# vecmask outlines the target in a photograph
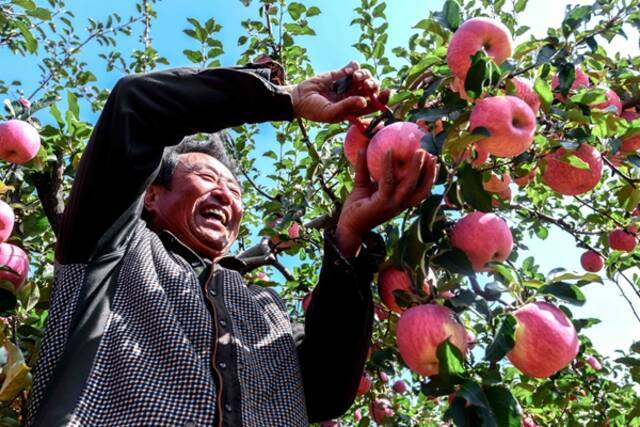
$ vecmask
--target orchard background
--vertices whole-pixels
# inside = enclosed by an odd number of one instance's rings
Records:
[[[267,56],[283,63],[289,83],[357,60],[395,93],[389,103],[396,119],[418,122],[427,132],[421,143],[437,158],[441,169],[431,197],[380,229],[388,244],[389,265],[404,266],[420,284],[430,267],[437,278],[428,291],[397,295],[400,305],[436,303],[452,308],[477,340],[464,360],[450,345],[441,345],[439,375],[426,379],[408,370],[397,350],[395,330],[399,316],[388,311],[378,298],[372,353],[365,367],[373,383],[339,422],[343,425],[373,424],[371,404],[389,405],[382,423],[389,425],[591,425],[640,426],[640,343],[640,279],[637,267],[640,253],[611,250],[608,243],[608,232],[640,221],[633,213],[640,201],[640,155],[621,151],[622,140],[640,131],[640,121],[588,107],[605,99],[604,87],[613,88],[628,110],[640,105],[639,0],[601,0],[564,7],[557,2],[517,0],[439,2],[362,0],[357,2],[226,1],[224,8],[211,2],[144,1],[116,7],[103,3],[88,6],[77,1],[0,0],[0,93],[4,102],[0,120],[16,118],[33,123],[43,141],[37,157],[25,165],[1,163],[0,194],[16,213],[16,223],[10,242],[25,249],[30,259],[29,279],[18,289],[4,281],[0,293],[0,366],[0,425],[20,425],[47,313],[52,281],[55,229],[80,156],[111,87],[124,74],[185,65],[198,67],[242,64]],[[321,229],[334,223],[339,205],[351,186],[354,172],[344,157],[342,146],[348,123],[321,125],[299,121],[234,128],[235,146],[229,147],[241,164],[246,218],[235,252],[250,250],[252,269],[246,278],[277,289],[289,304],[293,319],[303,319],[302,299],[315,285],[320,263]],[[528,78],[542,102],[533,145],[517,158],[492,158],[475,168],[455,154],[488,136],[482,131],[471,134],[467,121],[476,101],[463,101],[451,86],[453,78],[446,61],[448,44],[454,31],[467,19],[484,15],[503,22],[514,37],[514,52],[498,67],[479,54],[464,88],[483,96],[513,93],[512,76]],[[513,344],[512,312],[533,300],[551,302],[569,315],[580,337],[580,352],[569,366],[547,379],[527,378],[504,358]],[[516,245],[507,262],[492,264],[492,272],[474,274],[464,254],[451,248],[447,232],[464,214],[474,211],[493,212],[508,222]],[[605,159],[602,176],[594,190],[574,197],[557,194],[541,181],[545,155],[560,146],[573,150],[580,143],[595,147]],[[523,187],[511,183],[512,200],[502,202],[483,189],[491,173],[519,176],[535,168],[535,180]],[[587,72],[592,86],[571,92],[562,102],[552,90],[552,77],[558,73],[561,87],[567,89],[573,80],[573,63]],[[582,271],[578,259],[588,247],[606,256],[605,267],[598,275]],[[585,163],[570,155],[563,160],[577,170],[585,170]],[[260,236],[283,241],[271,252]],[[293,223],[301,225],[297,239],[287,240]],[[400,379],[408,390],[393,386]]]

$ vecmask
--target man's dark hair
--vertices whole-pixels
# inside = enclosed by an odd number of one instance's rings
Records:
[[[210,134],[186,136],[178,145],[165,148],[160,168],[152,184],[162,186],[166,188],[170,188],[172,177],[178,162],[178,155],[186,153],[198,152],[207,154],[216,159],[230,170],[236,180],[238,171],[237,163],[229,154],[225,146],[234,143],[226,130]],[[203,140],[202,136],[206,137]]]

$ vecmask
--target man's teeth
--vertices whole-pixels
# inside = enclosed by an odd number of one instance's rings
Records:
[[[206,218],[212,217],[220,221],[221,223],[226,224],[226,216],[223,210],[212,208],[208,208],[203,211],[202,212],[203,216],[208,217]]]

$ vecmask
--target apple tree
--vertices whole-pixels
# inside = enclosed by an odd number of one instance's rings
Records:
[[[640,56],[609,54],[608,43],[640,25],[640,0],[594,0],[593,4],[567,7],[560,28],[549,28],[543,38],[534,37],[519,21],[533,5],[526,0],[446,0],[439,10],[416,17],[415,30],[404,46],[390,46],[387,9],[396,5],[380,0],[363,0],[351,13],[358,38],[351,41],[361,63],[394,93],[387,105],[378,105],[380,113],[348,122],[323,125],[301,121],[234,128],[234,142],[227,148],[240,164],[246,210],[236,253],[247,262],[246,279],[276,289],[289,305],[293,321],[303,321],[319,271],[323,229],[335,225],[342,202],[354,182],[353,153],[364,148],[373,181],[385,178],[385,150],[392,150],[393,179],[401,180],[417,149],[427,150],[432,194],[379,229],[387,244],[387,256],[375,281],[376,314],[371,351],[354,406],[339,420],[329,420],[323,425],[486,426],[585,425],[640,426],[640,342],[613,359],[601,355],[584,332],[601,320],[575,317],[571,308],[585,304],[584,286],[597,283],[623,295],[635,317],[630,334],[640,326],[637,232],[640,214]],[[48,309],[56,229],[79,157],[92,129],[91,113],[99,111],[110,89],[97,84],[97,70],[118,75],[171,66],[151,37],[158,4],[151,0],[139,1],[128,18],[114,13],[101,22],[91,20],[81,33],[63,1],[10,0],[0,5],[0,49],[37,60],[42,74],[38,82],[0,82],[5,99],[2,123],[18,120],[32,124],[42,141],[34,159],[20,164],[3,155],[0,193],[15,215],[15,226],[7,242],[23,249],[29,257],[29,277],[18,285],[1,275],[0,424],[20,426]],[[252,11],[237,39],[237,64],[273,59],[282,65],[282,83],[299,81],[316,73],[304,44],[315,35],[314,18],[323,13],[320,1],[244,0],[234,5]],[[188,18],[181,29],[191,42],[183,48],[184,61],[198,67],[220,67],[225,49],[216,15],[204,20]],[[533,239],[553,239],[553,233],[567,233],[581,250],[583,271],[568,271],[559,256],[557,268],[544,273],[526,244]],[[138,47],[129,55],[118,49],[120,42],[137,36]],[[87,63],[79,54],[94,44],[97,57]],[[17,267],[5,260],[2,274],[16,274]],[[335,90],[344,91],[351,82],[338,81]]]

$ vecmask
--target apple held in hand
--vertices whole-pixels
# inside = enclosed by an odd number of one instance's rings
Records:
[[[393,176],[396,183],[402,181],[409,171],[408,168],[411,164],[411,160],[416,151],[421,148],[420,142],[425,134],[414,122],[395,122],[383,128],[375,134],[368,146],[366,154],[368,171],[373,180],[378,182],[384,175],[386,151],[391,150],[392,154],[393,168]],[[434,157],[428,153],[425,162],[428,162],[427,166],[433,171],[431,176],[435,177],[435,170],[436,166]]]
[[[467,333],[463,325],[457,321],[452,310],[441,305],[435,304],[425,304],[410,308],[403,313],[398,321],[396,333],[398,349],[404,361],[411,370],[423,376],[437,375],[439,364],[436,353],[439,345],[447,339],[465,355],[467,348]]]
[[[500,22],[492,19],[480,17],[470,19],[464,22],[456,31],[452,37],[447,52],[447,62],[452,73],[458,78],[464,81],[471,65],[471,61],[470,57],[482,49],[499,65],[512,54],[513,49],[511,36],[510,32],[506,26]]]
[[[27,255],[20,247],[7,243],[0,243],[0,266],[5,266],[14,271],[6,270],[0,270],[0,280],[5,280],[12,283],[12,284],[16,290],[24,283],[28,275],[29,263]]]
[[[604,259],[596,252],[592,250],[588,250],[582,254],[581,259],[580,257],[581,264],[584,270],[590,272],[599,272],[603,268],[604,264]]]
[[[15,220],[15,216],[12,208],[5,202],[0,200],[0,243],[5,242],[10,236],[13,230]]]
[[[365,135],[355,126],[351,125],[347,131],[343,146],[345,156],[351,165],[355,167],[357,163],[357,158],[359,150],[366,150],[369,143],[369,138]],[[363,119],[361,121],[364,126],[368,126],[371,121],[370,119]],[[376,128],[379,131],[384,125],[381,121]]]
[[[590,169],[583,169],[572,165],[562,160],[569,154],[565,148],[559,148],[545,157],[546,166],[542,175],[543,182],[556,192],[565,195],[577,195],[585,193],[593,189],[598,183],[602,174],[603,162],[599,152],[593,147],[583,142],[578,149],[572,153],[588,165]]]
[[[461,219],[454,225],[450,232],[450,242],[452,247],[459,249],[464,252],[471,263],[473,268],[477,272],[486,271],[485,264],[491,261],[505,261],[509,256],[513,247],[513,240],[511,232],[506,222],[494,214],[478,212],[472,212]]]
[[[490,136],[480,140],[476,144],[480,150],[499,157],[514,157],[526,151],[532,143],[536,127],[535,115],[527,103],[515,96],[495,96],[480,100],[473,109],[470,118],[470,131],[481,127],[489,130]]]
[[[579,347],[579,343],[575,328],[571,322],[562,311],[553,305],[545,302],[535,302],[524,305],[513,313],[517,320],[515,334],[515,344],[513,348],[507,355],[512,364],[526,375],[530,377],[541,378],[549,377],[567,366],[576,357]]]
[[[24,121],[18,120],[11,120],[0,123],[0,159],[11,163],[22,164],[28,162],[36,156],[40,147],[40,137],[37,130],[30,124]]]
[[[637,229],[633,224],[624,228],[625,229],[621,228],[611,231],[608,237],[608,241],[609,245],[612,250],[617,250],[627,252],[633,252],[636,246],[637,242],[636,238],[637,234]]]

